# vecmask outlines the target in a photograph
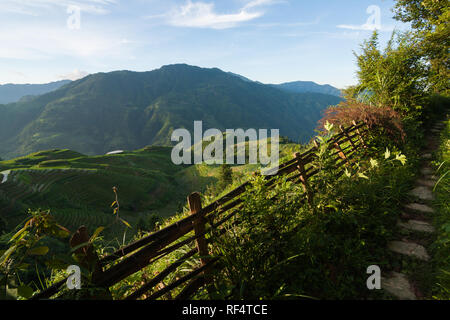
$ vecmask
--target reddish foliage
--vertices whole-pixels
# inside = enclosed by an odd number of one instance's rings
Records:
[[[319,129],[324,130],[324,125],[327,121],[337,126],[341,125],[346,126],[352,125],[352,121],[361,122],[365,122],[370,129],[381,129],[391,138],[396,140],[400,139],[404,141],[406,135],[403,129],[401,118],[399,114],[390,107],[380,107],[366,104],[353,100],[347,100],[336,106],[327,109],[323,118],[319,122]]]

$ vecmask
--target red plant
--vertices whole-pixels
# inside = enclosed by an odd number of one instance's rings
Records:
[[[337,126],[351,126],[353,121],[366,123],[370,129],[380,129],[386,133],[391,138],[396,140],[400,139],[404,142],[406,135],[403,129],[402,122],[400,115],[390,107],[380,107],[366,104],[353,100],[347,100],[336,106],[331,107],[325,110],[323,118],[319,122],[318,130],[324,130],[324,126],[327,121]]]

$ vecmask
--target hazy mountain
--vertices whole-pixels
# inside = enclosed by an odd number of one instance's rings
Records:
[[[235,76],[245,81],[250,82],[255,82],[261,84],[262,84],[262,83],[258,81],[254,81],[246,77],[239,74],[234,73],[232,72],[228,72],[228,74]]]
[[[275,87],[286,91],[299,93],[310,92],[320,93],[332,95],[340,97],[342,92],[338,89],[328,84],[324,85],[320,85],[314,82],[308,81],[298,81],[294,82],[283,83],[276,85],[271,85]]]
[[[23,98],[29,100],[31,96],[35,96],[44,94],[55,90],[61,87],[66,84],[72,82],[69,80],[63,80],[44,84],[10,84],[0,85],[0,104],[5,104],[10,103],[17,102]]]
[[[153,71],[145,72],[120,71],[94,74],[68,84],[55,91],[21,102],[0,106],[0,157],[7,158],[47,149],[68,148],[90,155],[103,154],[112,150],[135,150],[151,144],[162,145],[171,145],[170,137],[172,130],[185,127],[192,132],[194,120],[203,120],[204,129],[215,128],[222,130],[233,128],[281,129],[279,133],[296,141],[309,139],[323,110],[330,105],[338,104],[341,99],[334,96],[316,93],[291,93],[270,86],[244,80],[215,68],[207,69],[185,65],[169,65]]]

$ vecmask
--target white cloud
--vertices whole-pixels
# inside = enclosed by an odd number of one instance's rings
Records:
[[[130,45],[131,41],[119,36],[112,31],[100,29],[90,29],[70,30],[67,28],[55,28],[50,25],[39,25],[33,26],[16,26],[13,33],[9,32],[0,32],[0,58],[22,60],[47,60],[60,57],[86,58],[95,57],[115,56],[123,54],[123,50],[127,50]]]
[[[94,14],[105,14],[109,13],[108,6],[117,3],[118,0],[30,0],[1,0],[0,5],[0,13],[14,13],[37,16],[41,14],[43,11],[47,11],[54,8],[62,8],[65,10],[69,5],[77,6],[84,12]]]
[[[249,21],[260,17],[264,15],[264,11],[252,11],[256,8],[265,5],[270,5],[281,1],[269,0],[254,0],[249,2],[236,13],[222,14],[216,13],[215,10],[214,3],[196,2],[188,0],[186,4],[169,13],[167,16],[169,24],[174,26],[181,27],[207,28],[220,29],[233,28],[243,22]]]
[[[89,73],[85,71],[81,71],[81,70],[76,69],[71,72],[66,74],[57,75],[59,76],[57,78],[61,80],[70,80],[74,81],[85,77],[85,76],[89,75]]]

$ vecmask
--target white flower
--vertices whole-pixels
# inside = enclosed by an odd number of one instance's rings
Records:
[[[351,176],[351,175],[347,168],[345,168],[345,175],[350,178]]]
[[[324,126],[325,129],[330,132],[332,129],[334,125],[328,122],[328,120],[327,120]]]
[[[406,160],[407,162],[406,156],[400,153],[396,155],[396,159],[394,160],[397,160],[401,162],[403,166],[404,164],[405,166]]]
[[[369,179],[364,173],[358,173],[358,175],[360,178]]]
[[[389,150],[387,149],[389,148],[386,148],[385,157],[385,159],[388,159],[389,158],[391,154]]]
[[[370,161],[372,168],[377,167],[379,166],[377,165],[379,165],[377,160],[371,158]]]

